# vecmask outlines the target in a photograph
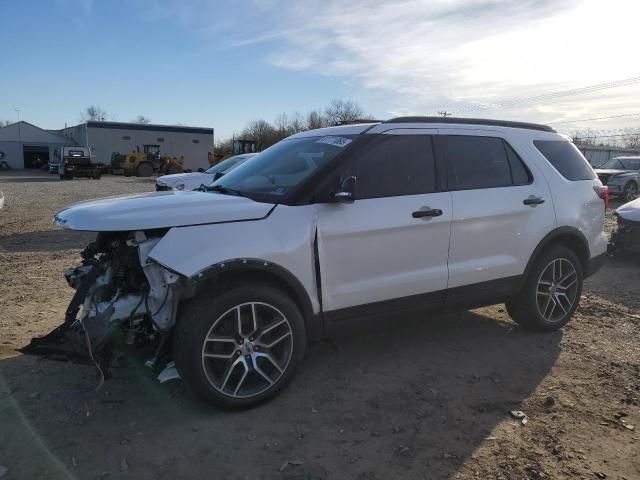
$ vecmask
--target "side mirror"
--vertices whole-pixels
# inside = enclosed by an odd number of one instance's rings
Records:
[[[223,173],[219,171],[217,172],[215,172],[213,177],[213,181],[215,181],[224,176],[224,173]]]
[[[341,184],[340,188],[337,192],[333,193],[333,197],[336,202],[341,203],[349,203],[353,202],[355,189],[356,177],[354,176],[350,176],[343,180]]]

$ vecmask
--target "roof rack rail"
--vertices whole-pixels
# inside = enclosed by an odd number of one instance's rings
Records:
[[[518,128],[551,132],[556,132],[553,128],[549,126],[540,124],[524,122],[500,120],[471,118],[447,117],[413,116],[399,117],[388,120],[382,123],[434,123],[453,124],[476,125],[498,126],[514,128]]]

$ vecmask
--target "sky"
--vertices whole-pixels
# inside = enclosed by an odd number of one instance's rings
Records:
[[[276,0],[0,0],[0,119],[15,121],[19,118],[45,128],[55,129],[80,122],[80,112],[92,103],[106,110],[109,120],[130,121],[143,114],[155,123],[214,127],[217,141],[230,136],[255,118],[273,121],[279,113],[307,112],[327,105],[333,98],[354,99],[374,118],[385,119],[402,115],[432,115],[444,110],[458,116],[506,119],[550,123],[563,132],[589,129],[603,133],[618,128],[640,129],[640,64],[636,47],[640,2],[629,0],[301,0],[292,1]]]

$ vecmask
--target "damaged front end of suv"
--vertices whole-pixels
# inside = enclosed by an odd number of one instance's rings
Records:
[[[615,254],[632,255],[636,256],[640,255],[640,198],[620,206],[615,212],[615,216],[617,221],[617,227],[611,237],[609,245],[609,253],[615,255]]]
[[[138,350],[146,356],[146,366],[158,368],[160,382],[180,377],[173,360],[173,337],[181,307],[196,295],[212,278],[202,273],[217,261],[226,259],[215,256],[227,254],[229,249],[220,249],[218,243],[225,233],[235,240],[230,232],[237,223],[265,218],[273,208],[272,204],[256,202],[248,198],[214,192],[183,192],[165,191],[110,197],[76,203],[61,210],[54,216],[54,224],[68,230],[97,233],[95,240],[81,251],[81,264],[63,271],[67,281],[74,290],[63,323],[47,335],[34,339],[22,349],[23,353],[95,365],[103,378],[107,377],[116,352]]]
[[[165,230],[149,230],[128,232],[99,232],[95,241],[81,251],[82,263],[78,266],[65,269],[64,275],[68,283],[75,291],[65,315],[64,323],[44,337],[34,338],[31,343],[22,349],[23,353],[47,356],[54,359],[69,359],[74,361],[95,364],[103,375],[108,375],[115,345],[155,346],[155,353],[146,366],[153,366],[167,352],[171,330],[175,323],[178,301],[189,284],[188,280],[150,260],[149,253],[163,236]],[[160,375],[161,381],[176,375],[171,363]]]

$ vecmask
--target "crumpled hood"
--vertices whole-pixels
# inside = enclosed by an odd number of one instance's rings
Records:
[[[640,222],[640,198],[637,199],[622,205],[615,210],[616,214],[626,220],[636,222]]]
[[[54,223],[66,229],[97,232],[108,231],[130,231],[245,220],[257,220],[266,217],[273,208],[273,204],[255,202],[248,198],[208,192],[190,191],[164,191],[109,197],[76,203],[62,209],[54,216]]]
[[[173,186],[181,184],[185,184],[185,189],[191,189],[200,187],[201,184],[209,185],[213,179],[213,175],[202,172],[194,172],[192,173],[185,173],[164,175],[157,178],[156,183],[160,185]]]

